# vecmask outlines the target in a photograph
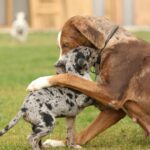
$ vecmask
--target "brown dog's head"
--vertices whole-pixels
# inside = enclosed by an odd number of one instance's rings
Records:
[[[100,49],[103,48],[105,40],[104,34],[102,31],[98,30],[94,27],[94,23],[95,17],[92,17],[93,20],[89,20],[88,17],[79,16],[75,16],[68,20],[64,25],[61,32],[59,33],[58,38],[58,44],[60,48],[60,56],[64,55],[65,54],[70,51],[70,50],[79,46],[86,46],[88,47]]]

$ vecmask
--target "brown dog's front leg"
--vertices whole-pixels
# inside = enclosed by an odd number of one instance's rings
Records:
[[[109,94],[108,90],[105,86],[99,85],[89,80],[87,80],[83,78],[70,74],[58,74],[60,75],[55,75],[51,77],[48,79],[49,85],[54,86],[52,85],[57,85],[72,88],[79,91],[92,98],[105,105],[108,105],[113,107],[117,109],[119,108],[114,106],[116,105],[116,103],[114,103],[113,97]],[[116,101],[117,103],[117,100]]]
[[[83,145],[92,139],[105,130],[111,126],[116,123],[125,116],[125,113],[121,110],[117,110],[110,109],[102,111],[94,121],[83,131],[78,135],[77,135],[76,139],[76,143],[80,145]]]
[[[118,100],[114,100],[114,97],[109,92],[109,87],[101,84],[97,85],[97,84],[91,81],[75,75],[69,74],[65,73],[67,74],[62,74],[51,76],[41,77],[31,82],[27,88],[28,91],[32,91],[48,87],[57,85],[59,86],[68,87],[76,90],[81,92],[90,97],[105,105],[108,105],[118,110],[120,108],[122,108]]]

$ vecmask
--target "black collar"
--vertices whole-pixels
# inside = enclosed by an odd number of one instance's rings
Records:
[[[101,54],[110,40],[116,32],[118,30],[119,26],[118,25],[114,25],[111,31],[108,35],[105,42],[104,47],[101,49],[100,56]]]
[[[101,50],[96,62],[95,67],[95,72],[96,76],[99,75],[100,67],[101,59],[101,55],[108,43],[113,36],[116,32],[118,30],[119,26],[115,25],[115,27],[114,25],[111,31],[108,35],[105,42],[104,46]]]

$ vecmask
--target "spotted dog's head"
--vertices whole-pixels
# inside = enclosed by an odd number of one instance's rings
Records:
[[[90,68],[95,65],[98,56],[97,52],[99,52],[95,49],[88,47],[81,46],[73,49],[65,55],[62,56],[58,61],[55,66],[56,68],[56,72],[57,74],[66,73],[70,73],[78,75],[89,79],[90,75],[89,77]]]

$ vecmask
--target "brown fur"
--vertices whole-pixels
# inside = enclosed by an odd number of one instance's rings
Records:
[[[78,135],[76,140],[79,144],[83,144],[90,140],[98,134],[105,130],[109,127],[114,124],[122,118],[127,114],[144,129],[147,136],[150,132],[150,93],[149,95],[150,87],[150,44],[136,38],[131,34],[127,31],[120,27],[118,30],[109,42],[101,55],[102,59],[100,66],[101,70],[96,84],[81,78],[66,74],[55,76],[49,80],[51,85],[61,85],[73,88],[78,90],[94,98],[99,102],[104,104],[108,106],[97,118],[91,125]],[[62,48],[62,55],[64,55],[71,49],[81,45],[93,47],[98,48],[100,52],[103,47],[108,34],[111,31],[113,24],[105,18],[101,17],[89,17],[75,16],[66,22],[62,30],[61,44]],[[115,109],[109,107],[110,103]],[[118,106],[120,110],[115,110]]]

